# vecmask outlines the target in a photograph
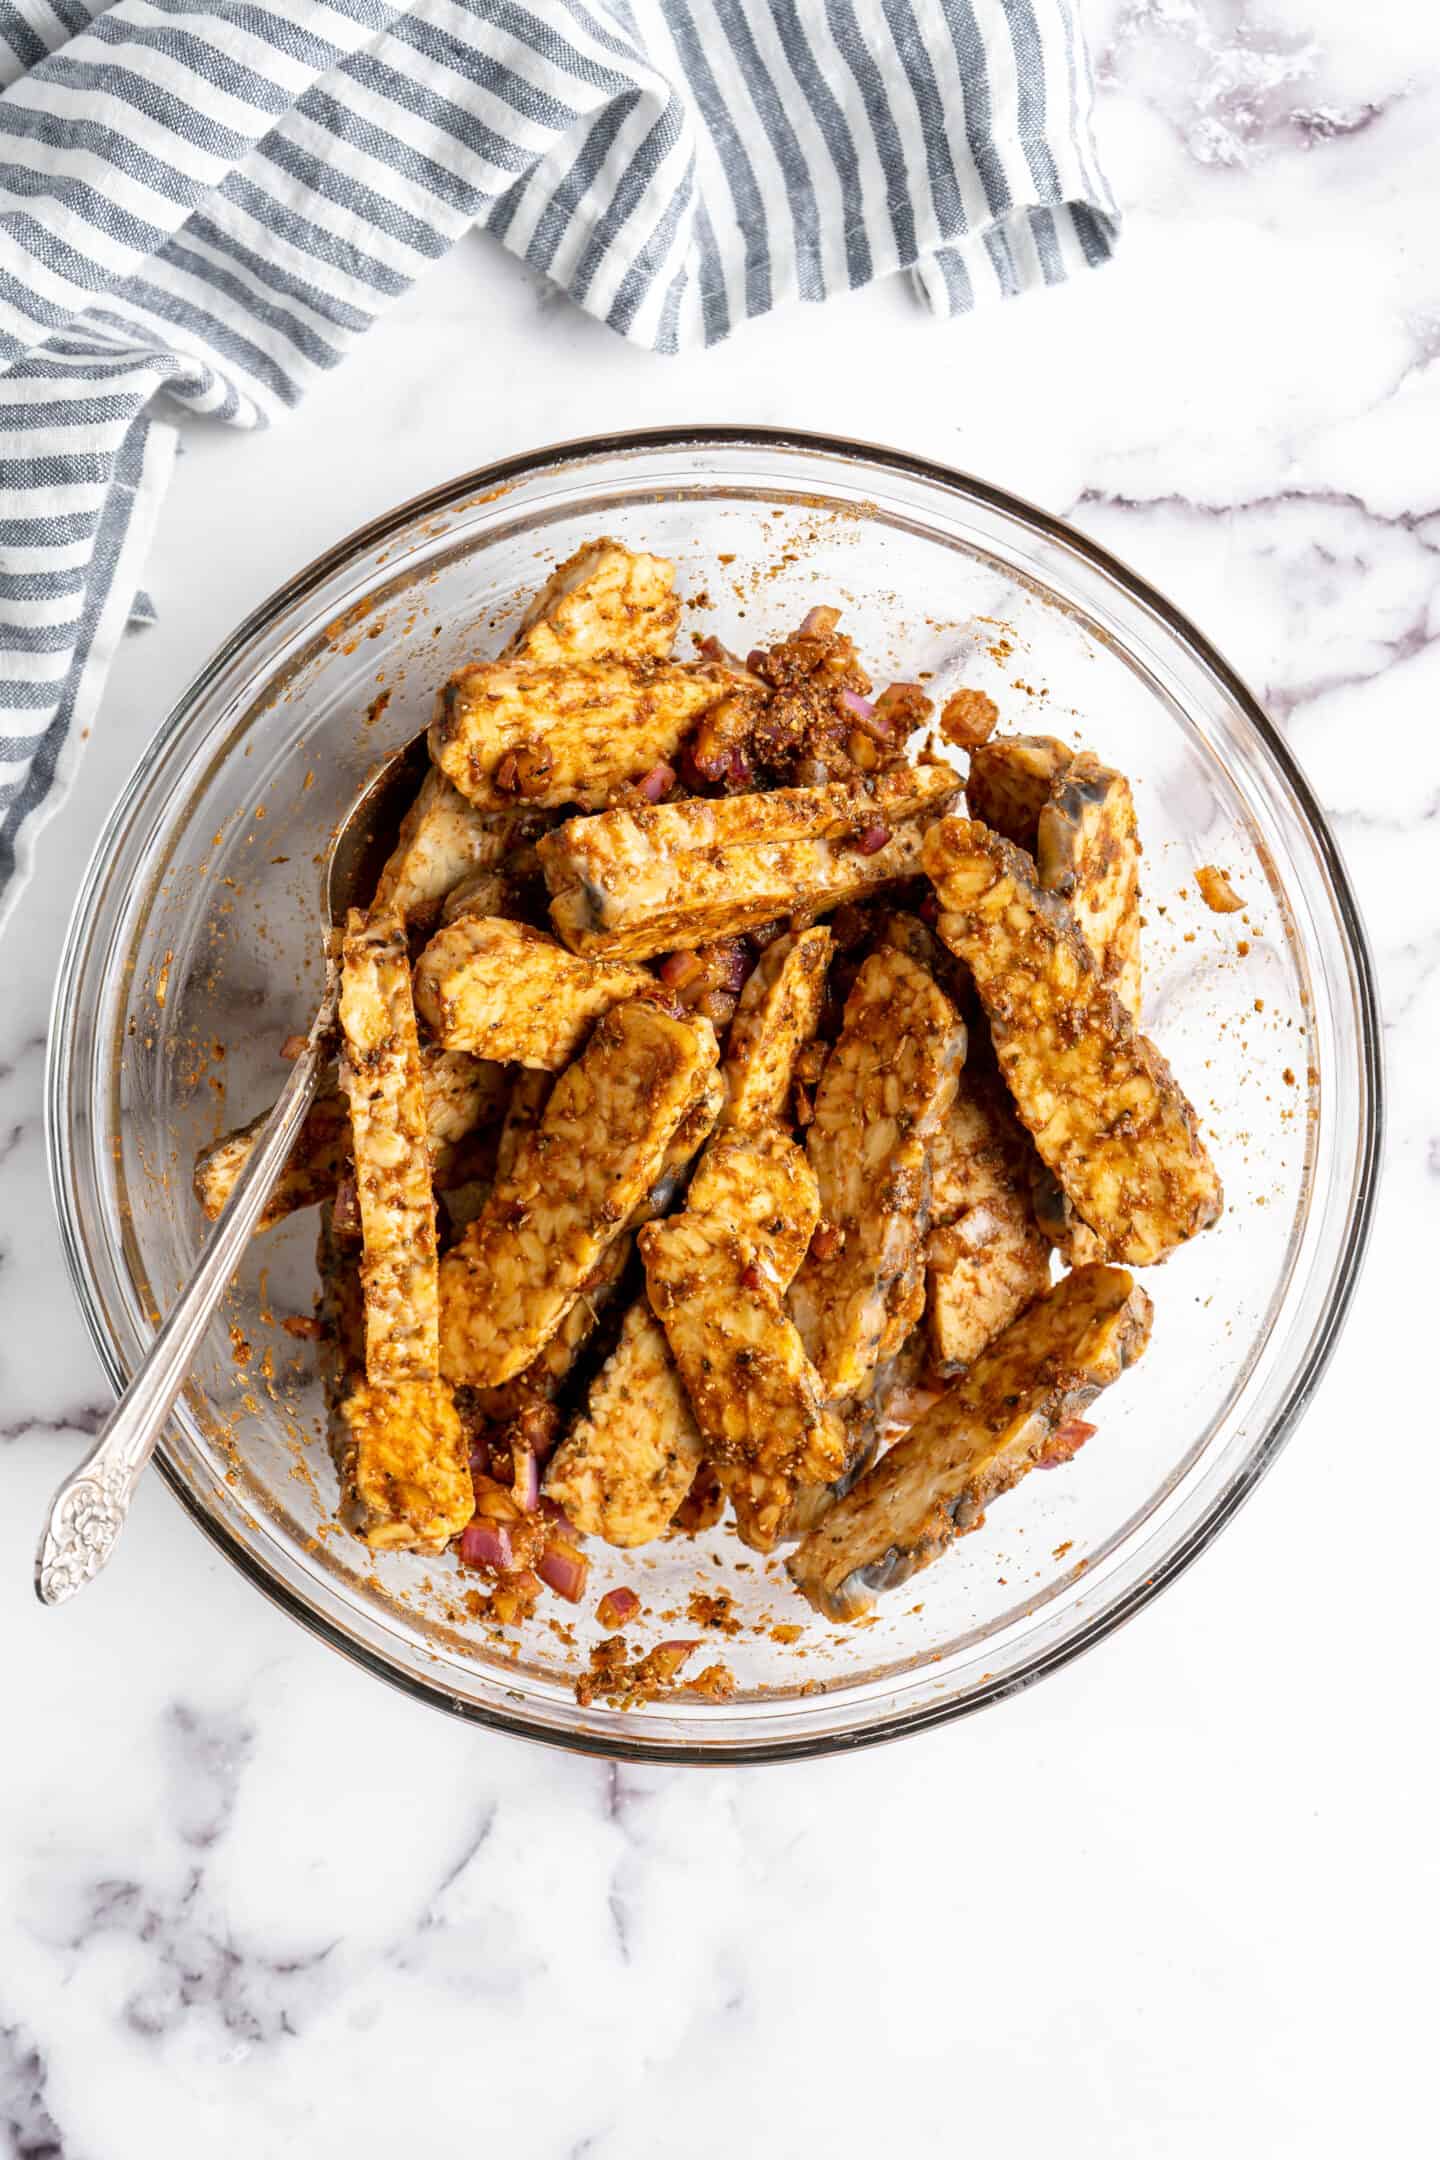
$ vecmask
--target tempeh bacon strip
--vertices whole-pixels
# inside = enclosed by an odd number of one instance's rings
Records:
[[[713,1031],[704,1021],[679,1021],[646,1000],[636,1000],[613,1009],[597,1023],[586,1049],[555,1084],[538,1125],[523,1139],[511,1168],[500,1175],[481,1215],[442,1263],[442,1371],[454,1382],[493,1387],[522,1370],[554,1333],[608,1246],[614,1242],[658,1176],[676,1128],[706,1086],[719,1057]]]
[[[1014,845],[972,820],[939,821],[927,837],[924,860],[940,896],[940,935],[970,967],[985,1008],[1001,1069],[1022,1120],[1081,1219],[1102,1240],[1108,1257],[1134,1265],[1153,1264],[1217,1218],[1222,1204],[1221,1185],[1199,1136],[1198,1120],[1165,1061],[1102,979],[1065,903],[1039,887],[1032,861]]]
[[[990,1344],[971,1368],[827,1514],[786,1563],[794,1584],[816,1609],[832,1620],[852,1620],[868,1610],[878,1592],[894,1586],[936,1559],[956,1537],[980,1527],[987,1505],[1039,1464],[1062,1460],[1079,1435],[1065,1428],[1145,1350],[1151,1326],[1151,1301],[1125,1270],[1096,1264],[1072,1272]]]

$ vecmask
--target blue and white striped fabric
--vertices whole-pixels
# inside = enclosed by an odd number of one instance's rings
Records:
[[[408,284],[470,226],[483,227],[625,337],[663,352],[722,339],[744,319],[908,269],[925,304],[943,316],[1057,281],[1110,255],[1117,219],[1091,143],[1091,75],[1072,0],[427,0],[401,8],[357,0],[0,0],[0,888],[12,891],[44,809],[56,802],[132,604],[183,412],[249,428],[282,417]]]

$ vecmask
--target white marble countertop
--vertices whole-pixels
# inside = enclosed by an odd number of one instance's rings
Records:
[[[1117,263],[1079,285],[941,329],[897,285],[758,325],[707,356],[660,361],[626,348],[479,240],[439,267],[287,428],[257,439],[192,429],[146,576],[161,621],[126,642],[80,773],[5,942],[0,1030],[0,1603],[8,1735],[0,1786],[0,2152],[50,2160],[414,2153],[461,2134],[528,2160],[873,2150],[1192,2156],[1417,2151],[1424,2138],[1436,1895],[1433,1558],[1440,1490],[1434,1398],[1413,1367],[1435,1329],[1440,1043],[1440,459],[1440,29],[1418,5],[1357,10],[1340,0],[1094,0],[1105,153],[1130,221]],[[798,425],[892,442],[962,465],[1079,521],[1189,609],[1269,703],[1331,813],[1369,916],[1388,1019],[1391,1125],[1378,1235],[1345,1340],[1291,1448],[1219,1544],[1135,1624],[1037,1689],[956,1727],[855,1759],[763,1772],[616,1770],[483,1735],[382,1690],[269,1608],[198,1536],[157,1481],[142,1493],[118,1564],[73,1607],[42,1614],[28,1584],[41,1504],[104,1410],[104,1391],[65,1280],[44,1178],[40,1100],[46,1008],[69,901],[104,812],[161,714],[233,621],[334,537],[405,496],[508,451],[585,432],[699,419]]]

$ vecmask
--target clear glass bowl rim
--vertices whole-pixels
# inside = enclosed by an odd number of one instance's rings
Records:
[[[211,685],[296,602],[419,519],[442,516],[472,497],[590,459],[635,453],[734,448],[819,455],[876,467],[965,497],[1076,553],[1157,619],[1215,679],[1280,769],[1297,803],[1330,884],[1352,974],[1360,1034],[1359,1170],[1343,1248],[1307,1351],[1275,1413],[1205,1511],[1139,1581],[1120,1591],[1063,1639],[1042,1646],[1025,1665],[957,1699],[931,1703],[857,1729],[740,1746],[666,1743],[606,1734],[556,1733],[518,1715],[459,1699],[441,1684],[389,1662],[299,1598],[203,1506],[167,1456],[163,1435],[154,1460],[161,1476],[207,1537],[253,1585],[321,1641],[405,1694],[476,1724],[572,1752],[618,1760],[704,1766],[803,1760],[892,1740],[954,1720],[1028,1687],[1098,1643],[1141,1610],[1203,1552],[1272,1466],[1316,1391],[1347,1317],[1373,1224],[1385,1130],[1383,1038],[1374,963],[1348,872],[1313,791],[1283,739],[1243,680],[1190,619],[1122,560],[1064,520],[1020,497],[938,460],[866,441],[783,428],[697,424],[570,439],[491,463],[417,495],[348,534],[305,566],[246,616],[185,689],[137,762],[94,847],[67,926],[50,1014],[44,1097],[48,1173],[69,1281],[102,1367],[118,1393],[129,1377],[85,1263],[70,1174],[74,996],[90,906],[151,773],[192,717]]]

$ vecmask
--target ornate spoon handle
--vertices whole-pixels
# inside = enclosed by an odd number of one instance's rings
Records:
[[[88,1456],[55,1494],[37,1555],[35,1575],[36,1594],[47,1606],[61,1603],[90,1581],[108,1560],[124,1524],[135,1488],[153,1453],[164,1422],[188,1374],[196,1348],[227,1287],[314,1097],[334,1028],[337,986],[332,963],[315,1023],[204,1251],[197,1271],[166,1320]]]

